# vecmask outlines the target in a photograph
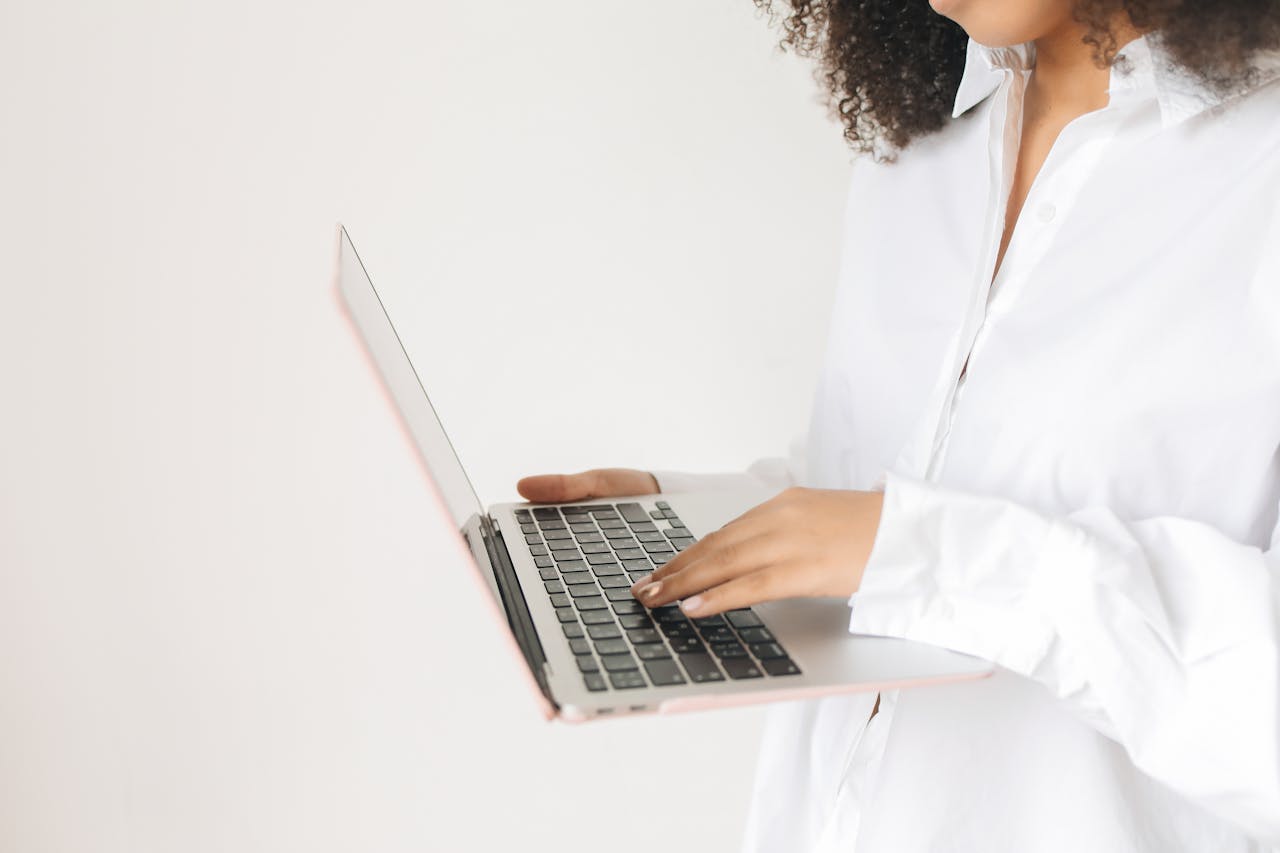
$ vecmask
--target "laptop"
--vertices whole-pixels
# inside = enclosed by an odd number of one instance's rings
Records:
[[[873,691],[982,678],[993,671],[991,663],[943,649],[898,639],[850,635],[848,603],[842,599],[797,599],[771,602],[699,619],[686,618],[674,605],[649,610],[630,595],[631,584],[697,540],[770,496],[767,490],[646,495],[592,500],[560,505],[501,503],[485,507],[479,500],[428,397],[425,383],[439,366],[413,365],[346,230],[338,225],[335,281],[340,300],[419,455],[438,501],[437,510],[457,531],[458,564],[468,565],[483,588],[493,621],[475,629],[502,631],[544,717],[577,722],[641,713],[670,713],[754,703],[813,698],[849,691]]]

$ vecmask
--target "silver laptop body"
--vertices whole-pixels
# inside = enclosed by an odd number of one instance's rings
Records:
[[[663,713],[974,679],[991,674],[989,662],[935,647],[896,639],[850,635],[848,604],[840,599],[799,599],[766,603],[710,621],[687,620],[673,607],[650,612],[629,597],[629,585],[645,566],[661,561],[770,496],[766,491],[707,492],[598,499],[557,506],[505,503],[483,508],[427,396],[423,379],[408,355],[344,227],[338,225],[335,282],[340,299],[418,451],[445,514],[460,533],[459,562],[469,559],[493,606],[493,615],[529,674],[529,684],[545,717],[575,722],[633,713]]]

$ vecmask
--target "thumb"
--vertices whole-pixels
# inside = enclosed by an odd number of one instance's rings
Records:
[[[584,472],[570,475],[552,474],[531,476],[519,480],[516,487],[520,495],[530,502],[553,503],[564,502],[582,499],[591,495],[594,472]]]

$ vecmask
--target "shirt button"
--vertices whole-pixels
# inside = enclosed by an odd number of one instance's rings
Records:
[[[1044,203],[1038,208],[1037,213],[1039,220],[1043,223],[1049,223],[1056,217],[1056,206],[1051,203]]]

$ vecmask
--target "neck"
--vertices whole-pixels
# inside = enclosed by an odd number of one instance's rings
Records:
[[[1069,17],[1054,28],[1034,41],[1036,52],[1035,67],[1030,83],[1036,91],[1037,100],[1051,109],[1062,109],[1084,112],[1102,108],[1107,104],[1110,68],[1098,68],[1094,61],[1093,46],[1082,41],[1088,30]],[[1117,46],[1122,47],[1141,33],[1126,21],[1113,23]]]

